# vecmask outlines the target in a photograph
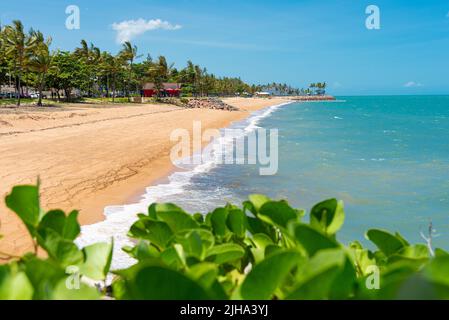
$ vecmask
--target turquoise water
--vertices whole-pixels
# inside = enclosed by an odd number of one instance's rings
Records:
[[[239,202],[249,194],[257,192],[266,194],[273,198],[287,199],[295,206],[308,209],[319,200],[333,197],[344,200],[347,216],[345,225],[339,236],[342,241],[362,240],[365,231],[371,227],[379,227],[400,232],[412,241],[421,241],[419,230],[425,231],[430,219],[439,235],[434,242],[439,245],[449,249],[449,96],[381,96],[375,97],[340,97],[338,102],[309,103],[293,104],[281,107],[258,123],[261,128],[279,128],[279,172],[274,176],[259,176],[258,167],[247,165],[219,165],[207,172],[191,177],[188,188],[181,194],[177,193],[167,199],[178,202],[195,211],[205,211],[227,201]]]
[[[206,213],[210,210],[227,202],[240,203],[251,193],[263,193],[275,199],[286,199],[299,208],[310,209],[313,204],[328,198],[337,198],[345,201],[346,222],[338,237],[345,243],[354,240],[364,241],[364,233],[370,228],[381,228],[400,232],[410,241],[421,242],[420,231],[425,231],[431,220],[439,236],[433,240],[435,245],[449,250],[449,96],[386,96],[382,97],[340,97],[338,102],[296,103],[261,111],[246,120],[232,125],[249,131],[258,127],[279,130],[279,170],[275,176],[259,176],[259,167],[252,165],[221,165],[213,161],[197,166],[188,167],[171,175],[166,183],[149,187],[139,203],[106,208],[107,220],[101,223],[82,228],[86,243],[106,241],[113,235],[117,244],[115,267],[129,267],[129,257],[119,249],[129,243],[126,233],[136,216],[136,212],[143,212],[152,202],[175,202],[191,213],[198,212]],[[219,148],[224,142],[217,142]]]

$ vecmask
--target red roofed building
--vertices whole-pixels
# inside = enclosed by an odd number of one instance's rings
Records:
[[[181,92],[181,85],[177,83],[163,83],[162,87],[164,88],[160,90],[160,96],[167,97],[179,97]],[[143,88],[143,96],[146,97],[150,97],[157,96],[157,90],[154,83],[146,83]]]

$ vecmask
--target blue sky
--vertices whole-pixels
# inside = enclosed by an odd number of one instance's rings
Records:
[[[279,0],[240,1],[206,0],[130,0],[126,1],[110,0],[36,0],[6,1],[0,2],[0,18],[3,25],[18,18],[28,27],[33,27],[53,37],[53,48],[72,49],[84,38],[104,50],[116,53],[120,48],[113,25],[126,21],[142,19],[146,21],[158,19],[167,23],[165,27],[147,31],[131,39],[138,46],[141,54],[151,53],[153,57],[163,54],[179,68],[183,67],[188,59],[207,67],[208,71],[221,76],[239,76],[250,83],[283,82],[302,87],[311,82],[327,81],[330,93],[337,95],[380,94],[449,94],[449,1],[421,0],[406,1],[398,0],[322,0],[295,1]],[[67,16],[64,11],[68,5],[77,5],[81,12],[81,30],[66,30],[65,23]],[[380,8],[381,30],[369,30],[365,27],[366,7],[372,4]]]

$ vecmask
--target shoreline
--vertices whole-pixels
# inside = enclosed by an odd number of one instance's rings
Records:
[[[72,106],[56,111],[25,112],[24,114],[0,114],[0,120],[12,125],[0,126],[0,134],[15,131],[9,135],[0,135],[0,139],[6,142],[0,161],[0,172],[7,172],[0,187],[1,197],[8,193],[13,185],[33,183],[40,172],[42,183],[42,200],[45,210],[60,208],[64,210],[80,209],[80,221],[83,226],[105,221],[104,208],[116,204],[129,203],[145,193],[145,188],[168,178],[176,169],[170,161],[169,154],[172,145],[169,141],[169,132],[176,128],[187,128],[191,133],[193,120],[203,121],[203,130],[211,128],[221,129],[247,118],[255,111],[292,101],[288,99],[227,98],[223,100],[228,104],[239,107],[240,111],[234,112],[204,109],[186,109],[170,106],[153,105],[119,106],[96,108]],[[5,236],[0,242],[0,249],[9,253],[20,254],[31,249],[31,242],[26,235],[26,231],[17,218],[5,208],[3,200],[0,207],[2,225],[0,231]],[[44,157],[48,163],[37,162]],[[16,175],[22,169],[26,172]]]
[[[162,203],[167,202],[165,197],[170,197],[173,199],[183,199],[182,193],[189,192],[193,178],[207,173],[216,167],[215,160],[211,160],[204,163],[197,164],[185,169],[173,165],[173,170],[165,177],[154,181],[141,192],[129,201],[120,205],[114,205],[106,206],[104,210],[105,218],[103,221],[89,225],[82,226],[81,234],[76,241],[81,248],[95,243],[104,242],[110,242],[111,238],[114,238],[114,258],[112,262],[112,269],[123,269],[128,267],[133,264],[133,259],[127,254],[120,249],[127,246],[133,246],[133,240],[127,237],[128,230],[137,218],[137,214],[147,212],[148,206],[153,203]],[[245,125],[245,132],[258,125],[259,121],[269,117],[274,112],[279,108],[295,101],[284,101],[281,103],[271,104],[267,106],[251,112],[245,117],[232,121],[225,127],[220,130]],[[211,141],[202,146],[201,150],[195,151],[190,154],[189,158],[200,152],[207,146],[211,146]],[[213,148],[220,147],[224,142],[219,140],[213,143]],[[178,200],[170,200],[170,202],[182,205]]]
[[[120,204],[114,205],[106,205],[104,208],[104,212],[109,207],[120,207],[139,203],[145,195],[147,189],[156,186],[166,184],[170,182],[169,178],[174,174],[180,172],[187,172],[191,169],[183,169],[175,166],[171,161],[169,157],[164,157],[159,160],[162,162],[167,162],[167,166],[162,165],[163,169],[153,178],[151,178],[149,184],[138,188],[138,191],[133,194]],[[268,105],[260,108],[256,106],[255,109],[250,111],[244,110],[247,114],[234,120],[230,120],[227,124],[216,129],[222,130],[230,127],[236,123],[244,121],[252,116],[256,112],[260,111],[281,105],[298,102],[301,101],[296,101],[283,99],[283,102]],[[189,156],[190,157],[194,154],[200,152],[210,144],[210,140],[202,145],[201,150],[193,150]],[[94,224],[106,220],[107,214],[103,212],[104,219],[94,222]],[[230,101],[227,99],[235,99],[233,98],[224,98],[223,101]],[[209,128],[202,128],[203,131]],[[265,99],[263,98],[255,98],[258,99]],[[82,226],[89,226],[87,224]]]
[[[135,194],[122,204],[119,206],[127,205],[131,205],[136,203],[142,200],[142,198],[146,193],[146,189],[162,184],[166,184],[170,182],[169,178],[174,174],[180,172],[187,172],[192,169],[184,169],[171,164],[171,169],[168,170],[168,173],[163,175],[159,178],[153,179],[150,185],[146,186],[143,190]],[[231,121],[225,126],[217,129],[221,130],[226,129],[231,127],[236,124],[244,121],[252,117],[257,112],[270,109],[271,108],[281,106],[292,103],[299,102],[301,101],[295,101],[285,101],[279,104],[275,104],[271,105],[255,110],[249,112],[248,115],[242,118]],[[210,141],[204,144],[203,143],[201,150],[194,150],[193,153],[197,153],[201,152],[205,148],[210,145]],[[191,153],[188,157],[192,157]],[[108,207],[106,205],[105,209]]]

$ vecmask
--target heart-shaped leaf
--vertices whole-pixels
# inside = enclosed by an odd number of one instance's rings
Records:
[[[310,216],[310,225],[326,235],[334,235],[342,227],[345,218],[343,202],[335,199],[331,199],[320,203],[314,206],[311,211]]]
[[[38,186],[15,186],[10,194],[6,196],[5,200],[7,207],[14,211],[23,222],[32,236],[33,238],[36,234],[36,229],[43,214],[40,208],[39,197],[39,191]]]
[[[298,224],[295,229],[295,236],[297,240],[306,251],[311,256],[315,255],[318,251],[327,249],[338,248],[339,246],[337,242],[324,235],[315,229],[307,225],[303,224]]]
[[[134,279],[128,282],[129,294],[129,298],[140,300],[207,300],[211,298],[205,288],[187,276],[179,272],[159,266],[148,266],[142,268],[136,272]]]
[[[259,211],[259,217],[265,221],[280,227],[286,228],[288,223],[295,220],[299,222],[298,215],[296,210],[290,207],[286,201],[282,200],[277,202],[273,201],[268,201],[263,204]]]
[[[112,259],[113,245],[113,241],[111,244],[105,243],[97,243],[83,248],[83,251],[85,259],[83,264],[81,265],[80,269],[80,273],[94,280],[104,280],[106,277],[109,271]]]
[[[227,222],[226,224],[231,231],[236,235],[239,237],[243,238],[245,236],[246,228],[246,216],[241,209],[234,209],[234,210],[230,210],[227,217]]]
[[[301,257],[299,253],[287,251],[288,252],[280,252],[272,255],[255,266],[247,276],[240,288],[241,298],[249,300],[264,300],[272,298],[273,294],[277,288],[281,286],[293,267],[297,265]]]
[[[212,261],[217,264],[222,264],[240,259],[244,256],[245,252],[243,248],[237,244],[229,243],[218,245],[213,247],[207,251],[207,260]]]
[[[366,234],[366,238],[374,243],[379,249],[381,251],[388,257],[398,252],[403,249],[406,245],[402,239],[386,231],[377,229],[370,229]]]

